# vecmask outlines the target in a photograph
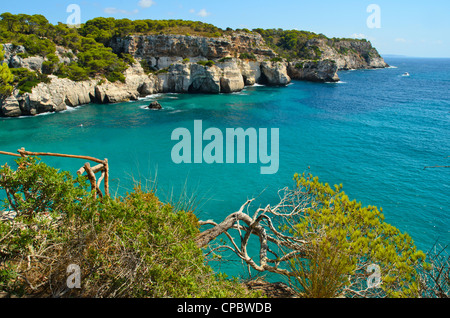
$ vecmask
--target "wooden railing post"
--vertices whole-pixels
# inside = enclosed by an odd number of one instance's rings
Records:
[[[109,189],[109,166],[108,159],[105,158],[104,161],[104,169],[105,167],[104,176],[104,182],[105,196],[109,197],[110,196]]]

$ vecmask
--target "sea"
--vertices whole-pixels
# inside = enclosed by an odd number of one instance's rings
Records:
[[[393,58],[385,58],[390,68],[371,70],[352,70],[339,72],[340,83],[318,83],[294,81],[286,87],[251,86],[238,93],[211,95],[189,94],[163,94],[151,95],[136,101],[108,105],[91,104],[78,107],[59,113],[17,118],[0,118],[0,150],[14,152],[23,147],[29,151],[58,153],[91,156],[109,160],[111,195],[124,196],[138,184],[151,191],[155,191],[162,202],[184,202],[185,207],[194,208],[199,219],[220,222],[228,215],[238,210],[249,199],[255,199],[248,211],[252,215],[256,208],[279,203],[279,189],[294,186],[294,173],[311,173],[325,183],[343,185],[343,191],[353,200],[382,208],[386,221],[410,235],[419,249],[427,252],[437,243],[444,246],[450,243],[450,139],[450,59]],[[210,163],[176,163],[171,152],[180,141],[173,138],[173,132],[180,128],[191,133],[194,141],[195,121],[201,121],[203,132],[210,127],[222,132],[225,145],[226,129],[278,129],[278,140],[268,137],[269,154],[272,141],[277,141],[279,148],[277,173],[261,174],[261,161]],[[75,173],[85,162],[76,159],[41,157],[44,162],[59,169]],[[238,259],[213,266],[233,276],[245,275],[246,269]],[[149,110],[146,106],[156,100],[163,106],[163,110]],[[1,163],[13,164],[13,158],[2,156]]]

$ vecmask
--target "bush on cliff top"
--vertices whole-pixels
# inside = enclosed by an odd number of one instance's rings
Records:
[[[109,41],[114,37],[124,37],[133,34],[142,34],[146,35],[151,34],[159,34],[163,31],[163,34],[171,34],[194,35],[213,37],[222,36],[223,30],[213,25],[197,21],[181,20],[152,20],[148,19],[144,20],[139,20],[119,19],[98,17],[88,21],[84,24],[80,30],[80,34],[87,37],[92,37],[98,42],[108,45]]]
[[[203,60],[202,61],[198,61],[197,64],[204,66],[213,67],[211,66],[215,65],[215,62],[211,60],[206,60],[208,61]]]

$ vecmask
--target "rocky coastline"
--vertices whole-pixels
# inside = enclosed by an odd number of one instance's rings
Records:
[[[0,101],[0,116],[7,117],[32,116],[43,113],[64,111],[69,108],[89,103],[115,103],[136,100],[141,97],[159,93],[196,93],[213,94],[237,92],[256,83],[277,86],[287,85],[293,80],[302,80],[318,82],[339,82],[338,71],[348,69],[382,68],[388,66],[369,42],[351,41],[340,41],[338,47],[333,47],[321,39],[313,39],[310,44],[320,48],[322,55],[318,60],[287,60],[280,57],[267,46],[263,38],[257,33],[236,33],[231,35],[214,38],[184,35],[134,35],[123,38],[114,38],[108,46],[117,54],[130,54],[136,61],[124,72],[125,82],[110,82],[102,78],[96,78],[78,82],[49,74],[49,83],[40,83],[29,93],[21,93],[16,89],[10,97]],[[5,61],[12,68],[25,68],[35,71],[41,71],[46,58],[38,56],[21,58],[26,51],[23,47],[4,44]],[[57,51],[61,63],[70,63],[64,48],[58,46]],[[76,55],[71,58],[76,61]]]

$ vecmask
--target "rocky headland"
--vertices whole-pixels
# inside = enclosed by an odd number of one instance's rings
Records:
[[[136,100],[140,97],[158,93],[196,93],[213,94],[237,92],[256,83],[275,86],[288,84],[293,80],[302,80],[318,82],[339,82],[338,71],[348,69],[382,68],[388,66],[369,42],[345,40],[334,42],[332,46],[324,39],[310,39],[305,45],[320,49],[321,55],[319,59],[285,59],[269,47],[261,35],[255,32],[236,32],[231,35],[223,35],[219,37],[162,34],[152,35],[134,35],[123,37],[114,37],[107,46],[116,54],[128,54],[134,58],[134,63],[124,72],[125,80],[112,82],[100,77],[87,80],[75,81],[53,75],[48,76],[49,81],[40,83],[29,92],[23,93],[15,89],[11,95],[0,102],[0,116],[14,117],[61,111],[87,103],[115,103]],[[10,68],[24,68],[37,72],[42,72],[46,58],[41,56],[27,56],[25,47],[3,43],[4,60]],[[57,46],[56,53],[60,63],[68,64],[77,59],[76,54],[67,54],[68,50],[63,47]]]

